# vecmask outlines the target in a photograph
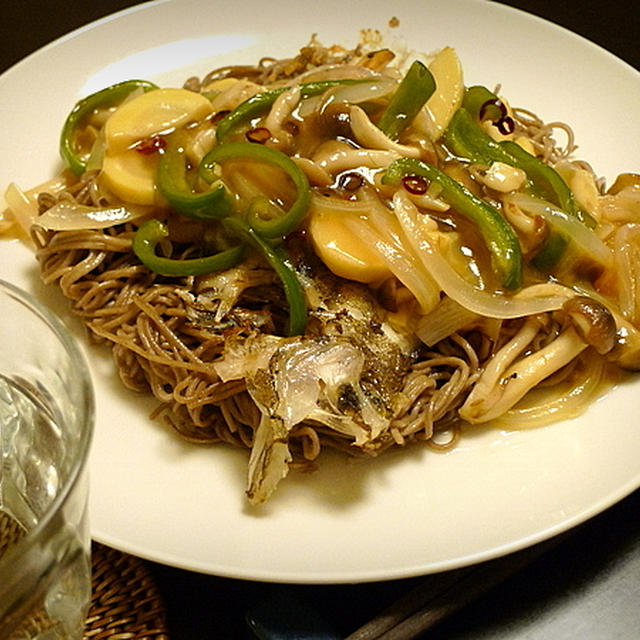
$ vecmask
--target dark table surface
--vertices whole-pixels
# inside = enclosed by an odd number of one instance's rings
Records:
[[[488,638],[569,640],[576,638],[609,640],[640,638],[640,490],[571,532],[549,548],[543,546],[538,557],[428,632],[430,638],[463,640]],[[246,611],[274,611],[273,602],[286,605],[278,611],[296,609],[322,619],[334,635],[293,634],[287,638],[343,638],[386,606],[422,582],[419,578],[355,585],[272,585],[191,573],[173,568],[147,563],[165,600],[172,638],[180,640],[211,638],[254,638],[245,622]],[[138,2],[130,0],[102,0],[93,3],[79,0],[0,0],[0,72],[51,40],[79,26]],[[610,51],[640,70],[640,12],[634,0],[623,2],[610,1],[552,2],[545,0],[510,0],[504,4],[518,7],[575,31]],[[446,580],[446,573],[435,578]]]

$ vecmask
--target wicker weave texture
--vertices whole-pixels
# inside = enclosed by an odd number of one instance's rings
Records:
[[[169,640],[167,627],[165,607],[150,573],[144,562],[137,557],[122,553],[109,547],[94,542],[92,549],[92,601],[85,628],[84,640]]]
[[[148,567],[141,559],[95,542],[92,545],[92,598],[85,626],[84,640],[169,640],[165,607]],[[0,555],[24,536],[25,530],[13,519],[0,510]],[[48,628],[51,623],[43,610],[37,613],[27,621],[29,627],[21,630],[25,637],[30,633],[40,632]]]

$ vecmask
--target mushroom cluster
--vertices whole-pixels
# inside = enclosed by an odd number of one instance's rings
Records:
[[[593,299],[585,296],[577,296],[567,300],[560,313],[564,322],[564,327],[557,337],[541,349],[527,351],[545,322],[546,316],[531,316],[524,321],[520,329],[512,339],[493,355],[459,412],[462,418],[471,423],[482,423],[501,416],[523,398],[525,394],[542,381],[569,363],[588,347],[592,347],[601,355],[610,353],[617,344],[617,327],[615,319],[607,307]],[[628,359],[631,354],[625,350]]]

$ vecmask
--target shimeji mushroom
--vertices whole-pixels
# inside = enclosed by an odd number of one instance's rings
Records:
[[[578,296],[569,300],[563,307],[568,323],[566,327],[557,337],[544,347],[518,359],[539,332],[541,317],[528,318],[515,336],[490,359],[474,388],[459,411],[460,417],[471,423],[482,423],[500,416],[514,405],[530,390],[543,380],[570,362],[590,345],[603,355],[612,350],[616,341],[616,321],[604,305],[588,297]]]

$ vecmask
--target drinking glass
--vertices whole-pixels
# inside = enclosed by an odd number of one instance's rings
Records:
[[[82,637],[91,591],[90,536],[87,511],[88,489],[87,459],[93,427],[94,407],[93,392],[86,364],[73,338],[61,321],[26,293],[0,279],[0,470],[0,639],[70,640]]]

